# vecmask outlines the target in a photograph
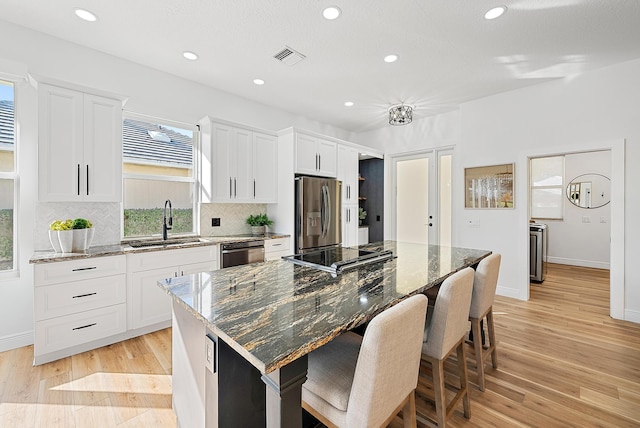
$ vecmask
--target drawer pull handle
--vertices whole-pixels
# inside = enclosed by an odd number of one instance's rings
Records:
[[[97,323],[93,323],[91,324],[90,324],[83,326],[73,328],[73,330],[78,330],[91,327],[97,325]]]
[[[94,295],[98,294],[96,293],[98,292],[94,292],[92,293],[84,294],[80,295],[72,296],[72,298],[79,298],[86,297]]]
[[[281,246],[283,244],[279,243],[276,243],[278,244],[272,244],[273,247],[277,246]]]
[[[91,267],[77,268],[72,270],[73,272],[82,271],[97,269],[97,268],[98,267],[95,266]]]

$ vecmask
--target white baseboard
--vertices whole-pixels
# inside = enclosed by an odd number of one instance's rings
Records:
[[[496,290],[496,294],[507,297],[509,297],[521,300],[527,300],[526,297],[522,297],[520,290],[513,288],[498,286]]]
[[[546,260],[550,263],[555,263],[559,264],[585,267],[603,269],[610,269],[610,262],[602,262],[585,260],[564,258],[560,257],[556,257],[548,256]]]
[[[6,351],[19,348],[25,346],[32,345],[34,342],[34,330],[24,332],[20,333],[2,337],[0,339],[0,352]]]
[[[640,323],[640,311],[631,310],[629,309],[625,309],[625,320],[628,321],[636,323]]]

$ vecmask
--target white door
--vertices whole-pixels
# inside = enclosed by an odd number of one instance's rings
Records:
[[[393,225],[395,232],[395,239],[399,241],[436,245],[450,245],[451,225],[451,151],[430,152],[403,156],[396,156],[392,158],[393,178]]]

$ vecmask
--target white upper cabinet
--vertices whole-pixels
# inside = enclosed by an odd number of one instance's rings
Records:
[[[202,202],[249,202],[272,203],[277,202],[277,140],[275,136],[206,120],[202,123],[203,133],[202,197]]]
[[[348,146],[342,145],[338,145],[338,169],[337,178],[342,181],[342,201],[343,205],[358,203],[358,173],[359,169],[358,150]]]
[[[39,87],[39,143],[38,147],[39,171],[39,201],[75,201],[120,202],[122,195],[122,101],[41,83]]]
[[[299,174],[303,174],[327,177],[336,177],[337,167],[336,161],[337,153],[337,143],[301,133],[296,133],[295,147],[296,155],[295,172]]]
[[[254,144],[253,156],[254,178],[253,182],[254,202],[261,203],[272,203],[277,202],[277,146],[278,142],[277,137],[271,135],[258,133],[254,132],[254,136],[253,140]]]

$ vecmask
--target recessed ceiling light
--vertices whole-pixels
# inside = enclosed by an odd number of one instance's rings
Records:
[[[254,79],[253,82],[254,84],[259,85],[264,85],[265,81],[261,79]]]
[[[388,63],[391,63],[395,62],[398,58],[398,56],[393,54],[392,54],[384,57],[384,61]]]
[[[329,6],[323,10],[323,15],[325,19],[330,20],[334,20],[338,18],[341,14],[341,10],[338,7],[334,6]]]
[[[198,55],[195,53],[190,51],[186,51],[184,52],[183,53],[183,57],[189,60],[196,60],[198,59]]]
[[[347,107],[352,107],[354,104],[354,102],[350,101],[348,101],[343,104]]]
[[[93,22],[97,20],[97,16],[91,12],[87,10],[79,8],[75,10],[75,14],[80,18],[86,21]]]
[[[488,20],[496,19],[502,15],[506,12],[507,8],[506,6],[500,6],[491,9],[485,13],[484,18]]]

